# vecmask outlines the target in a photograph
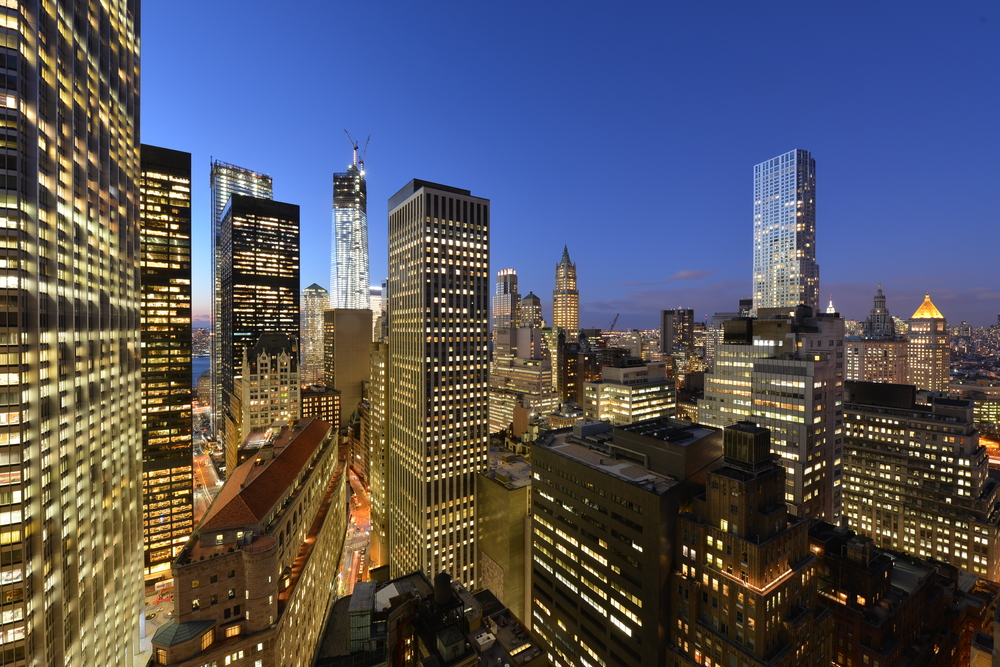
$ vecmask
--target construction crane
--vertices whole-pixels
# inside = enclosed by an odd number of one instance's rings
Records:
[[[608,331],[609,333],[614,331],[615,327],[615,326],[620,315],[620,313],[617,313],[615,317],[612,321],[609,327]]]
[[[370,139],[370,134],[366,140],[366,143],[360,157],[358,155],[359,143],[352,138],[348,131],[345,128],[344,131],[348,138],[353,148],[354,166],[358,168],[362,171],[364,170],[364,161]]]

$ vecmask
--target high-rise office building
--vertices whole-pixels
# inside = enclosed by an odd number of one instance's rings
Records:
[[[792,308],[804,303],[819,313],[819,267],[816,261],[816,217],[815,212],[816,166],[808,151],[797,149],[754,166],[754,205],[753,308]]]
[[[917,404],[914,386],[849,381],[845,386],[844,516],[851,528],[873,539],[878,546],[944,562],[996,581],[1000,575],[1000,487],[990,475],[989,457],[974,424],[972,400],[933,397],[930,404]]]
[[[3,4],[3,40],[0,45],[7,89],[0,107],[6,146],[0,201],[0,241],[5,253],[0,268],[0,350],[4,364],[0,376],[0,489],[5,506],[0,517],[0,609],[3,623],[0,663],[14,665],[88,665],[131,664],[136,656],[143,605],[142,448],[140,237],[140,142],[139,95],[140,3],[136,0],[81,0],[70,5],[30,1]]]
[[[698,402],[698,420],[710,426],[725,427],[739,421],[753,421],[770,429],[772,448],[785,468],[785,499],[794,515],[839,522],[841,510],[842,407],[844,372],[842,319],[824,314],[813,317],[808,307],[799,306],[790,317],[784,309],[758,310],[758,319],[744,318],[725,321],[723,343],[717,346],[713,372],[705,377],[704,399]]]
[[[143,504],[144,564],[146,578],[169,578],[170,564],[193,531],[192,428],[191,233],[191,154],[165,148],[141,145],[140,238],[142,302],[141,319],[143,429]]]
[[[677,407],[675,381],[667,378],[665,362],[644,362],[635,358],[626,358],[607,366],[603,366],[601,380],[583,382],[584,402],[582,406],[589,419],[607,421],[615,425],[624,425],[651,419],[675,417]]]
[[[353,164],[345,172],[333,174],[333,222],[330,308],[370,309],[370,288],[367,215],[367,194],[364,165],[363,161],[359,161],[355,145]]]
[[[694,344],[694,309],[679,309],[661,310],[660,343],[660,349],[665,359],[673,352],[680,351],[692,352]]]
[[[369,353],[372,341],[371,312],[366,309],[354,309],[341,308],[326,310],[323,315],[324,367],[324,381],[326,386],[338,389],[341,393],[342,416],[345,424],[356,410],[363,397],[363,384],[370,379]]]
[[[488,438],[487,407],[489,296],[489,200],[472,196],[470,191],[413,179],[389,200],[389,316],[392,323],[388,340],[387,461],[388,516],[390,573],[394,576],[418,570],[430,573],[446,572],[468,585],[476,581],[475,496],[475,472],[486,465]]]
[[[242,439],[240,417],[233,403],[240,401],[235,382],[242,373],[244,351],[250,349],[264,333],[298,335],[300,326],[299,255],[299,206],[232,193],[222,216],[220,263],[218,267],[220,303],[225,304],[218,322],[222,395],[217,411],[222,429],[228,470],[235,468],[237,449]]]
[[[321,383],[324,379],[324,313],[329,304],[330,296],[327,290],[314,282],[301,292],[301,322],[300,343],[301,361],[300,366],[302,382],[309,384]]]
[[[922,390],[939,391],[947,391],[950,378],[950,352],[947,321],[944,316],[931,301],[928,293],[923,302],[910,319],[906,336],[908,347],[908,383]]]
[[[273,184],[271,176],[220,161],[215,160],[211,163],[210,178],[211,203],[212,283],[212,343],[211,362],[213,393],[211,400],[213,431],[221,428],[220,407],[222,400],[222,379],[220,327],[223,309],[219,270],[221,259],[222,226],[223,212],[232,194],[240,194],[252,197],[269,200],[273,198]]]
[[[370,532],[368,554],[372,569],[387,564],[387,533],[386,518],[387,514],[386,479],[387,470],[386,451],[386,441],[387,379],[386,366],[388,359],[388,345],[384,342],[372,342],[370,349],[369,360],[368,409],[362,413],[362,435],[363,445],[368,451],[370,499]]]
[[[520,296],[518,292],[517,272],[513,269],[503,269],[497,272],[493,308],[493,330],[512,328],[517,328],[519,320],[518,312],[520,301]]]
[[[670,664],[670,657],[681,658],[683,665],[831,665],[827,636],[831,629],[830,612],[819,603],[816,558],[808,546],[809,521],[789,515],[783,500],[784,470],[771,453],[767,430],[750,422],[739,422],[724,429],[724,465],[709,474],[704,496],[679,518],[674,534],[681,563],[672,570],[666,592],[670,597],[668,659],[659,664]]]
[[[531,328],[544,329],[545,325],[542,315],[542,311],[540,298],[533,294],[533,292],[529,292],[521,301],[518,311],[520,321],[518,326]]]
[[[567,245],[564,249],[560,262],[556,265],[555,286],[553,293],[553,328],[561,328],[570,333],[576,333],[579,329],[579,293],[577,287],[577,277],[576,264],[571,263]]]

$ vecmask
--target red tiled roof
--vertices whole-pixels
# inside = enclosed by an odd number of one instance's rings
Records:
[[[201,531],[214,531],[262,522],[282,497],[331,431],[333,425],[315,418],[305,418],[297,421],[294,426],[302,426],[298,431],[285,426],[274,443],[274,458],[258,466],[255,457],[246,461],[235,469],[209,509],[199,527]]]

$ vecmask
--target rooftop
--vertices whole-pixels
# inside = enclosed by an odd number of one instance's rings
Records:
[[[262,457],[251,458],[233,470],[231,475],[213,502],[198,528],[199,531],[216,531],[262,523],[312,460],[319,447],[326,441],[332,429],[329,423],[313,418],[305,418],[281,429],[273,443],[273,457],[266,459]]]
[[[926,294],[924,302],[921,305],[914,313],[911,319],[944,319],[943,315],[931,301],[929,294]]]
[[[488,456],[488,467],[485,475],[489,478],[503,484],[511,489],[518,489],[530,484],[531,465],[522,458],[518,457],[509,451],[491,445]]]

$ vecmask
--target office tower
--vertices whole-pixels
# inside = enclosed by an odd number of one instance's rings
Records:
[[[719,430],[663,418],[614,429],[606,423],[586,423],[548,433],[531,448],[531,505],[532,509],[530,590],[532,627],[549,646],[553,666],[560,667],[583,665],[664,665],[665,639],[675,634],[673,609],[668,606],[668,584],[680,547],[675,539],[679,507],[688,506],[706,481],[707,471],[723,452]],[[704,553],[705,538],[697,546],[699,555]],[[692,628],[698,623],[697,615],[689,620]]]
[[[790,309],[803,303],[819,313],[819,267],[816,261],[816,207],[815,203],[816,175],[815,161],[808,151],[797,149],[754,166],[754,205],[753,306],[755,310],[762,308],[779,308]]]
[[[331,284],[330,308],[370,309],[370,288],[367,213],[367,193],[363,158],[359,161],[356,144],[354,150],[354,162],[345,172],[333,174],[333,216]]]
[[[545,329],[545,323],[542,317],[542,311],[540,298],[530,292],[521,300],[518,312],[520,319],[519,327],[529,327],[539,329]]]
[[[914,386],[847,382],[845,392],[844,515],[851,528],[875,540],[877,546],[944,561],[962,569],[996,581],[1000,575],[1000,515],[997,511],[1000,487],[990,476],[987,452],[974,425],[972,402],[966,399],[932,398],[930,404],[916,404]]]
[[[746,317],[749,315],[743,315],[739,312],[719,312],[714,314],[706,327],[705,346],[705,368],[706,372],[711,372],[713,368],[717,349],[724,339],[723,322],[732,319],[736,319],[742,317]]]
[[[520,296],[518,292],[517,272],[513,269],[504,269],[497,272],[493,308],[493,330],[519,327],[519,317],[518,313],[520,301]]]
[[[660,342],[660,348],[664,358],[676,351],[684,351],[691,352],[694,344],[694,309],[671,309],[661,311]]]
[[[151,638],[155,665],[166,667],[201,667],[205,665],[309,665],[318,647],[326,615],[335,598],[335,587],[330,585],[337,576],[347,529],[348,476],[345,462],[338,459],[337,436],[330,424],[310,417],[285,426],[252,457],[231,471],[231,476],[199,524],[196,534],[173,563],[174,614]]]
[[[308,287],[302,290],[300,297],[301,316],[300,343],[300,375],[302,383],[311,384],[323,383],[324,378],[324,350],[323,315],[328,306],[330,297],[328,291],[314,282]]]
[[[739,299],[739,317],[748,317],[752,316],[754,305],[754,301],[752,297],[750,298],[743,298]]]
[[[191,153],[145,145],[141,145],[140,214],[140,275],[142,298],[141,318],[143,433],[143,500],[144,572],[147,579],[169,577],[169,564],[193,531],[192,433],[191,228]]]
[[[674,531],[680,565],[673,569],[667,589],[670,600],[668,657],[681,657],[684,665],[831,665],[826,637],[831,629],[830,613],[819,603],[816,560],[808,545],[809,521],[789,515],[784,500],[784,469],[771,453],[768,430],[749,422],[739,422],[724,429],[724,465],[709,474],[704,496],[693,505],[692,511],[682,514]]]
[[[603,367],[601,381],[583,383],[584,401],[582,406],[589,419],[604,420],[616,425],[624,425],[644,420],[676,416],[676,393],[674,381],[667,378],[665,362],[644,363],[640,359],[625,358],[612,365]]]
[[[570,261],[568,247],[564,246],[564,250],[560,262],[556,265],[555,286],[553,293],[553,328],[561,328],[570,333],[576,333],[579,329],[579,293],[577,287],[577,280],[576,265]]]
[[[519,618],[527,618],[527,602],[530,598],[530,578],[526,576],[530,559],[530,506],[531,473],[530,464],[506,450],[494,450],[491,454],[488,468],[476,472],[476,526],[478,545],[477,569],[480,587],[488,589]]]
[[[861,325],[860,336],[849,336],[845,338],[846,379],[855,381],[882,382],[896,384],[905,384],[908,380],[908,344],[902,336],[896,334],[895,324],[886,306],[886,299],[879,284],[869,316]]]
[[[254,430],[267,429],[276,421],[290,422],[301,417],[301,383],[298,340],[294,337],[286,334],[265,333],[260,336],[252,348],[244,350],[242,368],[237,384],[240,388],[241,434],[244,439]]]
[[[922,390],[937,391],[947,391],[950,378],[950,352],[947,322],[944,316],[932,303],[928,294],[923,302],[910,319],[906,336],[908,357],[908,383]]]
[[[235,467],[237,449],[242,439],[236,382],[242,372],[244,352],[253,346],[263,333],[298,335],[300,328],[299,253],[299,206],[232,193],[222,214],[219,275],[219,303],[225,304],[217,321],[220,354],[219,361],[222,395],[217,408],[226,454],[227,471]]]
[[[5,250],[0,272],[0,406],[0,482],[4,504],[0,534],[0,576],[3,631],[0,661],[6,664],[55,665],[129,664],[136,658],[143,601],[141,322],[143,303],[140,287],[141,255],[139,81],[140,4],[137,0],[79,1],[71,6],[40,2],[4,3],[4,40],[0,45],[8,83],[0,110],[7,149],[0,201],[0,242]]]
[[[363,414],[362,433],[363,446],[368,450],[370,501],[370,526],[368,556],[372,569],[387,564],[387,530],[386,521],[387,511],[386,482],[387,468],[386,453],[387,379],[386,366],[388,359],[388,345],[383,342],[372,342],[369,357],[368,410]]]
[[[302,388],[300,393],[302,418],[313,417],[331,424],[335,431],[339,433],[341,417],[341,395],[338,390],[322,385],[310,385]]]
[[[372,322],[373,326],[372,341],[378,340],[380,335],[379,326],[379,319],[382,315],[384,309],[383,296],[383,290],[381,286],[371,286],[369,290],[369,308],[372,313]]]
[[[393,576],[418,570],[430,573],[445,572],[469,586],[476,581],[476,561],[474,473],[486,464],[488,435],[487,344],[489,313],[489,200],[472,196],[470,191],[413,179],[389,200],[389,332],[387,375],[387,462],[389,562]]]
[[[837,522],[840,516],[842,419],[840,404],[843,393],[843,320],[823,314],[813,317],[808,307],[800,306],[790,316],[782,309],[758,311],[759,319],[735,319],[724,322],[724,342],[717,346],[713,372],[705,377],[704,399],[698,402],[698,417],[702,423],[722,428],[738,421],[751,420],[771,430],[771,447],[787,470],[785,498],[791,512],[798,516]]]
[[[358,407],[363,395],[363,384],[369,380],[369,354],[372,341],[371,311],[364,309],[353,309],[340,308],[325,310],[324,315],[324,377],[326,386],[338,389],[341,393],[342,420],[346,423]]]
[[[495,433],[513,428],[512,435],[520,436],[527,426],[526,419],[531,413],[548,414],[558,406],[559,401],[552,388],[552,370],[550,357],[543,350],[542,330],[533,328],[502,328],[494,331],[495,348],[489,376],[489,410],[490,432]]]
[[[273,198],[273,184],[271,176],[213,159],[210,169],[212,261],[212,330],[213,336],[211,357],[214,392],[211,400],[213,431],[221,430],[220,408],[222,401],[222,372],[220,327],[223,309],[229,307],[221,301],[222,297],[219,268],[222,261],[222,229],[223,213],[231,195],[238,194],[269,200]]]

